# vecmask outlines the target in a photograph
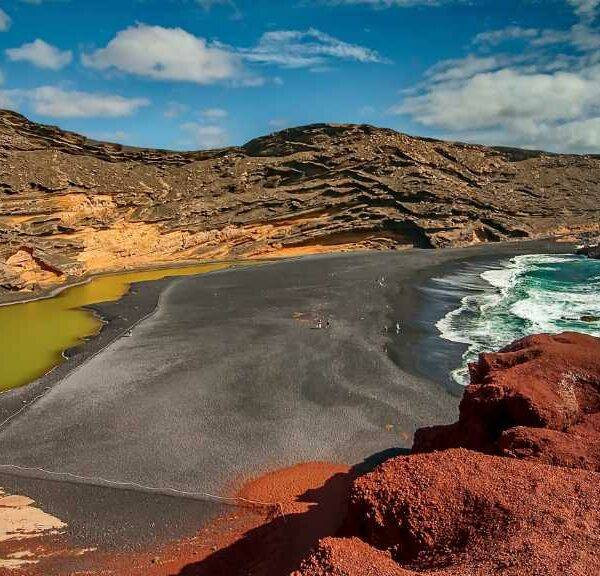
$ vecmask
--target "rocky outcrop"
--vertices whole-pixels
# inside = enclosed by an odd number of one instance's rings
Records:
[[[500,455],[530,460],[535,460],[551,465],[586,469],[600,472],[600,413],[583,416],[579,423],[569,428],[564,432],[542,428],[514,427],[503,432],[497,443],[497,450]]]
[[[245,146],[205,152],[174,152],[140,149],[94,141],[53,127],[36,124],[15,113],[0,110],[0,298],[8,299],[24,290],[33,292],[95,272],[211,258],[247,258],[362,248],[392,249],[410,246],[439,247],[600,231],[598,201],[600,193],[600,158],[555,155],[421,139],[369,126],[321,124],[291,129],[251,141]],[[18,264],[26,251],[43,271],[52,270],[54,274],[24,273]]]
[[[409,576],[417,573],[402,568],[391,558],[390,554],[379,550],[367,544],[358,538],[339,538],[329,537],[321,540],[311,554],[304,562],[301,570],[292,574],[292,576]]]
[[[531,336],[514,343],[497,353],[481,355],[478,361],[470,366],[471,382],[465,391],[460,407],[460,420],[456,424],[420,429],[415,436],[413,452],[423,452],[462,447],[489,453],[536,459],[557,465],[578,465],[600,471],[598,424],[600,415],[600,339],[577,333],[565,333],[558,335],[541,335]]]
[[[525,338],[494,354],[483,354],[471,368],[471,385],[466,389],[457,424],[418,430],[412,455],[391,459],[354,482],[344,532],[337,537],[324,539],[305,560],[296,576],[372,574],[376,576],[430,574],[438,576],[536,575],[555,576],[569,575],[584,576],[600,572],[600,558],[597,553],[600,537],[600,339],[568,332],[557,336],[541,335]]]
[[[577,254],[586,256],[593,259],[600,259],[600,244],[595,244],[593,245],[588,245],[581,248],[577,250]]]
[[[361,539],[378,549],[388,551],[401,566],[419,573],[431,570],[437,575],[515,574],[522,575],[536,574],[553,575],[596,573],[600,568],[597,546],[600,541],[600,475],[585,470],[572,470],[486,455],[462,449],[452,450],[393,459],[355,482],[352,492],[349,516],[356,524],[354,531]]]

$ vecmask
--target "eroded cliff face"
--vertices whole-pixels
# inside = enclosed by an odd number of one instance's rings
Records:
[[[474,146],[415,138],[389,130],[357,125],[316,125],[291,129],[251,141],[243,147],[212,151],[183,153],[138,149],[98,142],[52,127],[36,124],[15,113],[0,110],[0,299],[25,291],[34,292],[90,273],[209,258],[249,258],[368,248],[439,247],[515,239],[600,231],[600,158],[564,156]]]

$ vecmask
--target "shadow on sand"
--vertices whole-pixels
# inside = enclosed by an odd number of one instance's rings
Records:
[[[249,531],[240,539],[229,546],[214,553],[200,562],[189,564],[180,571],[177,576],[287,576],[299,566],[301,560],[320,538],[336,534],[340,529],[346,515],[347,501],[351,484],[354,478],[371,470],[389,458],[408,453],[406,449],[392,449],[373,455],[355,467],[348,474],[336,474],[320,487],[306,491],[296,500],[310,504],[306,511],[275,516],[269,522]]]

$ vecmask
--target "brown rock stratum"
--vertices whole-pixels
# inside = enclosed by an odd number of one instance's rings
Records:
[[[425,574],[440,576],[484,576],[500,574],[514,576],[587,576],[600,573],[600,457],[600,339],[567,332],[556,336],[542,335],[526,338],[495,354],[484,354],[471,368],[472,382],[465,392],[458,424],[421,430],[417,433],[413,455],[391,459],[355,481],[350,493],[349,511],[343,532],[323,539],[303,562],[297,576],[403,576]]]
[[[561,155],[460,144],[411,137],[394,131],[367,126],[322,124],[291,129],[251,141],[245,146],[205,152],[174,152],[140,149],[93,141],[82,136],[32,122],[13,112],[0,110],[0,298],[15,298],[94,273],[213,258],[253,258],[361,248],[388,249],[411,246],[439,247],[600,231],[600,158]]]

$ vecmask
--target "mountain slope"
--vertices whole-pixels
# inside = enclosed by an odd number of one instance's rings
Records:
[[[411,137],[391,130],[355,125],[315,125],[291,129],[251,141],[245,146],[214,151],[185,153],[139,149],[94,141],[59,129],[30,122],[15,112],[0,111],[0,299],[38,291],[91,273],[206,258],[243,258],[359,248],[389,249],[408,246],[439,247],[600,230],[600,159],[458,144]]]

